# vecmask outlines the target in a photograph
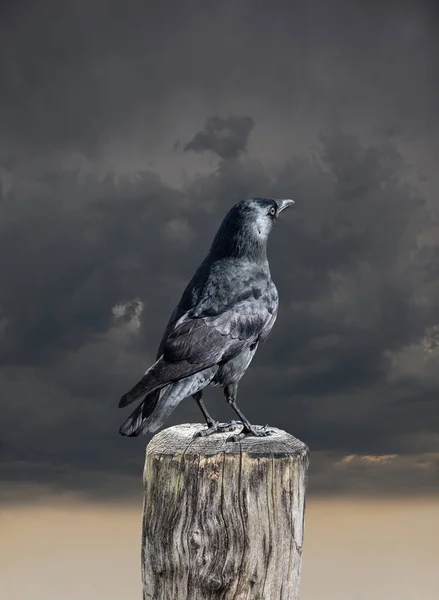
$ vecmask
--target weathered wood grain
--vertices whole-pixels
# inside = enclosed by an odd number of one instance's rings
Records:
[[[144,477],[145,490],[142,545],[143,600],[296,600],[299,594],[308,452],[304,444],[284,431],[273,428],[273,435],[263,438],[246,438],[239,442],[227,442],[228,433],[193,440],[192,436],[203,425],[193,424],[168,428],[154,437],[147,447]]]

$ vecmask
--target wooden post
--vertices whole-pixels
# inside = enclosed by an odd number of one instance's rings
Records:
[[[229,433],[193,439],[193,434],[204,426],[197,424],[185,424],[163,430],[152,439],[147,448],[144,476],[145,492],[143,519],[142,560],[143,599],[151,600],[297,600],[299,592],[308,455],[308,448],[300,441],[282,430],[271,428],[274,433],[266,438],[249,437],[239,442],[226,442]]]

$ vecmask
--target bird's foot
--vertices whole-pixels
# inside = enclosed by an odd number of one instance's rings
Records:
[[[234,442],[240,441],[240,440],[250,436],[259,437],[266,437],[274,433],[274,431],[267,429],[268,425],[262,427],[258,427],[250,425],[248,428],[245,424],[241,432],[232,435],[227,438],[227,441]]]
[[[194,434],[193,438],[206,437],[216,433],[221,433],[225,432],[234,431],[238,425],[242,425],[241,421],[234,420],[224,423],[217,422],[215,421],[208,424],[208,428],[198,431]]]

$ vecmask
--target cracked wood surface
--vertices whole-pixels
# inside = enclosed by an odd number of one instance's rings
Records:
[[[194,433],[205,426],[198,424],[185,424],[163,430],[152,439],[147,448],[144,475],[145,492],[142,539],[143,600],[297,600],[299,593],[308,455],[308,447],[285,431],[274,428],[271,436],[263,438],[246,438],[238,442],[226,442],[229,433],[216,434],[212,437],[192,439]]]

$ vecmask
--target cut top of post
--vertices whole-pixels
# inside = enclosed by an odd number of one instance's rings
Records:
[[[254,458],[272,457],[270,458],[305,457],[308,453],[308,447],[302,442],[290,434],[278,428],[270,427],[271,435],[264,437],[255,437],[249,436],[237,442],[226,441],[231,433],[219,433],[206,437],[193,437],[196,432],[205,429],[205,425],[198,424],[182,424],[165,429],[155,436],[148,445],[147,454],[195,455],[212,456],[218,454],[237,454],[244,453]]]

